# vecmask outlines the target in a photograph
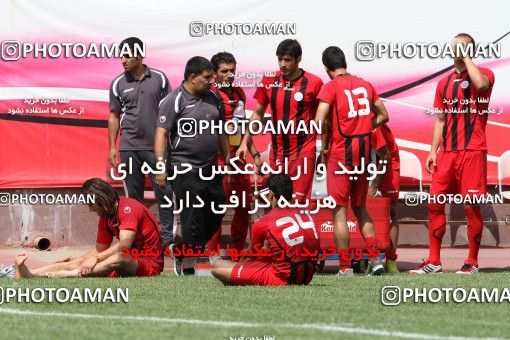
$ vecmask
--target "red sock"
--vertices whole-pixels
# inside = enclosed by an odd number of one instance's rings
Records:
[[[435,265],[439,265],[441,263],[440,256],[441,246],[443,237],[445,233],[446,223],[445,208],[444,204],[438,204],[432,203],[428,205],[429,217],[429,240],[430,244],[429,249],[429,262]]]
[[[240,250],[245,249],[246,238],[249,224],[250,220],[249,210],[242,208],[237,208],[234,213],[231,224],[231,229],[232,245],[235,249]]]
[[[352,255],[349,248],[345,248],[343,249],[338,250],[339,258],[340,269],[351,268],[351,265]]]
[[[366,247],[368,254],[369,257],[377,257],[377,256],[379,253],[379,251],[377,247],[377,241],[375,236],[369,236],[365,238]]]
[[[212,252],[213,251],[217,252],[218,245],[220,245],[220,239],[222,234],[222,230],[221,225],[220,227],[216,233],[214,234],[208,242],[207,245],[208,250]],[[219,255],[221,254],[216,254]]]
[[[385,256],[387,260],[396,261],[397,259],[397,257],[396,250],[391,250],[387,252],[386,252]]]
[[[467,261],[468,262],[473,265],[478,266],[478,254],[480,246],[482,234],[483,226],[483,222],[481,214],[481,211],[479,206],[464,207],[466,213],[468,226],[467,231],[469,243],[469,253]]]

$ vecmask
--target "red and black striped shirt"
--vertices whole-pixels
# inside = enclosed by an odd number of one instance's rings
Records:
[[[490,82],[490,86],[485,90],[479,92],[473,85],[470,79],[467,70],[461,73],[453,72],[444,78],[440,80],[437,86],[434,105],[435,109],[440,110],[444,113],[445,121],[442,136],[441,146],[444,151],[475,150],[487,150],[486,141],[485,129],[488,117],[487,111],[494,81],[494,75],[491,70],[484,68],[479,68],[480,72],[488,78]]]
[[[210,87],[219,97],[222,101],[224,105],[225,109],[225,120],[233,120],[233,112],[241,101],[245,106],[246,102],[246,96],[244,90],[240,87],[232,87],[231,95],[222,89],[224,88],[217,89],[219,88],[215,86]]]
[[[211,90],[216,93],[219,98],[222,102],[225,109],[225,121],[233,120],[233,113],[241,101],[246,108],[246,96],[244,90],[240,87],[232,87],[232,91],[230,94],[222,89],[212,85]],[[238,146],[230,145],[230,157],[234,157]],[[218,164],[221,165],[223,164],[223,158],[220,151],[218,157]]]
[[[378,95],[372,85],[368,82],[357,76],[346,74],[347,75],[337,76],[323,87],[318,97],[322,101],[326,102],[331,106],[330,113],[330,136],[329,159],[336,162],[340,162],[344,165],[351,166],[356,166],[360,164],[362,156],[365,160],[365,165],[370,159],[372,125],[372,118],[374,114],[372,110],[374,102],[379,99]]]
[[[292,81],[288,81],[282,76],[281,72],[277,72],[275,77],[263,77],[262,82],[263,86],[257,88],[254,97],[260,105],[264,106],[269,105],[271,109],[271,121],[276,129],[278,121],[282,121],[285,126],[292,121],[296,130],[300,121],[305,123],[308,130],[310,126],[310,121],[314,121],[318,103],[317,96],[323,84],[322,80],[316,76],[301,69],[302,73],[300,77]],[[311,156],[315,155],[317,133],[300,133],[296,134],[282,134],[272,135],[272,146],[271,159],[283,161],[284,157],[290,160],[298,159],[301,156]]]

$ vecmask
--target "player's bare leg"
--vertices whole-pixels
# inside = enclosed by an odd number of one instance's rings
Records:
[[[238,263],[236,262],[235,262],[227,260],[217,259],[212,265],[211,274],[216,278],[224,283],[225,285],[230,284],[230,279],[233,267]]]
[[[79,271],[79,269],[75,269],[73,270],[60,270],[52,272],[48,272],[43,276],[50,278],[61,278],[78,277],[80,276]]]
[[[366,246],[368,253],[369,259],[369,263],[368,267],[367,274],[376,275],[380,275],[384,271],[384,267],[381,262],[378,256],[379,252],[377,246],[375,230],[373,221],[369,215],[364,204],[359,206],[352,206],[352,209],[358,221],[360,228],[361,233],[365,240]]]
[[[34,276],[26,266],[25,263],[26,259],[27,261],[28,256],[24,254],[21,254],[17,256],[16,255],[15,264],[16,269],[15,278],[30,278],[34,277]]]
[[[365,239],[368,237],[375,236],[375,230],[373,222],[367,211],[365,206],[352,206],[352,209],[358,221],[362,235]]]
[[[114,271],[118,272],[121,276],[135,276],[138,268],[138,261],[132,261],[130,257],[123,256],[120,254],[115,254],[97,264],[96,264],[89,275],[86,275],[86,277],[104,277]],[[79,268],[69,270],[61,270],[47,273],[43,276],[47,277],[56,278],[85,277],[80,275]]]
[[[133,260],[131,256],[124,256],[119,253],[117,253],[100,262],[92,269],[92,273],[86,276],[105,277],[113,271],[117,272],[122,276],[136,276],[138,268],[138,260]]]
[[[337,249],[341,249],[348,248],[349,246],[350,237],[347,225],[347,207],[338,206],[333,210],[334,228],[334,232],[335,242]]]
[[[337,248],[339,259],[340,269],[338,275],[342,277],[350,277],[354,275],[354,273],[351,267],[351,255],[349,249],[350,236],[347,224],[347,207],[343,206],[338,206],[333,209],[334,229],[333,229],[335,240],[335,244]]]
[[[78,270],[79,265],[82,261],[82,259],[76,259],[72,262],[52,264],[47,266],[32,270],[32,271],[26,267],[25,262],[28,258],[25,254],[21,254],[17,256],[15,261],[16,271],[15,277],[18,278],[48,277],[52,278],[71,277],[79,277]]]
[[[85,258],[85,256],[81,256],[68,262],[55,263],[42,267],[32,270],[33,275],[44,277],[46,274],[53,273],[63,271],[71,271],[77,269],[81,264]]]

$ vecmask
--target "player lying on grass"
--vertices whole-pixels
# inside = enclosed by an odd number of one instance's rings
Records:
[[[269,191],[268,196],[271,204],[272,210],[252,225],[251,249],[254,253],[260,249],[260,255],[252,259],[245,261],[236,262],[219,259],[213,261],[211,271],[214,277],[226,284],[239,285],[257,285],[270,286],[296,284],[308,284],[313,278],[317,258],[309,255],[320,251],[319,237],[312,216],[308,213],[300,213],[300,209],[294,208],[281,208],[276,205],[281,197],[290,202],[293,194],[293,184],[288,175],[278,174],[269,177],[266,185]],[[267,247],[263,249],[263,245],[267,242]]]
[[[155,276],[160,274],[163,269],[163,255],[160,251],[158,255],[135,258],[130,256],[126,250],[134,248],[140,252],[144,249],[161,249],[161,235],[156,218],[144,205],[133,199],[125,197],[119,197],[117,191],[105,181],[97,178],[86,180],[82,187],[82,193],[91,194],[95,196],[95,203],[89,206],[89,210],[96,213],[100,217],[97,236],[96,249],[82,256],[67,262],[54,263],[37,269],[29,270],[24,263],[28,257],[24,254],[18,255],[15,262],[16,270],[16,278],[49,277],[79,277],[89,276],[100,277],[139,276]],[[114,236],[120,240],[112,245]]]

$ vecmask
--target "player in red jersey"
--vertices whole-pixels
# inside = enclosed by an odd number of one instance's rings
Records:
[[[398,243],[399,226],[398,219],[397,207],[400,185],[400,165],[399,150],[393,134],[387,124],[385,124],[375,129],[372,133],[372,147],[376,152],[378,157],[378,161],[383,161],[383,163],[378,162],[378,171],[384,166],[386,170],[383,174],[378,174],[370,184],[368,191],[368,197],[375,197],[378,190],[381,192],[381,196],[390,199],[390,217],[391,221],[390,230],[390,249],[385,253],[386,261],[385,266],[386,272],[394,274],[399,272],[396,263],[397,256],[396,251]]]
[[[95,203],[89,206],[89,210],[96,213],[100,217],[97,236],[96,249],[85,255],[67,262],[56,263],[33,270],[29,270],[24,263],[27,257],[24,253],[16,258],[16,278],[45,277],[63,277],[96,276],[102,277],[137,276],[159,276],[163,268],[163,255],[161,251],[162,242],[158,222],[151,212],[141,203],[136,200],[125,197],[119,197],[117,191],[107,183],[100,179],[94,178],[85,182],[82,187],[82,194],[95,196]],[[154,253],[147,256],[135,258],[129,254],[132,249],[136,249],[139,255],[148,251]],[[114,236],[120,240],[111,245]]]
[[[432,148],[426,162],[427,169],[432,175],[430,195],[449,194],[460,194],[465,197],[469,197],[486,195],[487,175],[487,150],[485,132],[488,117],[487,111],[491,94],[495,79],[492,70],[477,67],[469,56],[458,54],[454,59],[454,71],[439,81],[436,90],[434,105],[437,115],[433,131]],[[422,274],[442,272],[440,249],[446,226],[445,204],[429,203],[429,258],[417,269],[410,272],[414,274]],[[483,222],[479,205],[464,204],[464,209],[467,217],[469,249],[469,254],[458,274],[474,274],[478,272],[478,255],[483,227]],[[469,34],[461,33],[455,37],[453,44],[461,43],[465,47],[471,45],[475,51],[475,41]],[[441,145],[441,151],[437,151]]]
[[[270,286],[296,284],[308,284],[312,279],[315,271],[315,267],[320,246],[318,234],[314,221],[309,213],[301,213],[299,209],[277,207],[278,200],[283,197],[288,201],[292,200],[293,188],[293,183],[288,175],[278,174],[269,176],[266,184],[269,191],[268,196],[272,208],[270,212],[255,222],[252,228],[251,245],[251,252],[260,251],[261,255],[248,261],[236,262],[218,259],[213,263],[212,274],[225,284],[240,285],[259,285]]]
[[[329,127],[329,131],[322,131],[322,149],[319,157],[321,162],[327,163],[327,187],[328,193],[336,202],[336,207],[333,211],[335,240],[339,255],[340,267],[339,276],[354,276],[349,259],[349,232],[347,224],[347,206],[350,199],[353,212],[358,220],[360,228],[370,254],[378,253],[373,222],[366,210],[365,205],[368,187],[367,174],[364,170],[368,164],[372,130],[388,121],[388,115],[385,107],[371,84],[360,78],[347,73],[347,66],[344,53],[339,47],[330,46],[323,52],[322,59],[328,75],[332,80],[323,87],[318,97],[320,101],[315,120]],[[384,269],[378,258],[370,258],[369,263],[369,272],[373,275],[379,275]],[[335,172],[342,169],[343,174],[335,174]],[[352,174],[353,170],[359,172]],[[358,170],[360,166],[363,170]]]
[[[295,128],[295,133],[281,133],[272,135],[272,145],[270,155],[270,162],[271,168],[276,169],[288,162],[288,175],[294,179],[300,170],[301,175],[293,181],[295,198],[301,202],[311,197],[311,191],[315,169],[316,140],[317,136],[314,130],[310,128],[310,122],[313,122],[318,103],[317,96],[323,84],[322,80],[316,76],[299,68],[302,54],[301,46],[297,40],[286,39],[278,45],[276,52],[280,69],[274,77],[263,77],[262,86],[258,87],[254,95],[257,104],[252,116],[251,120],[262,120],[267,107],[270,106],[272,123],[275,128],[280,120],[285,126],[293,124]],[[236,155],[243,160],[251,141],[251,135],[249,131],[244,136]],[[297,126],[304,123],[309,133],[298,131]]]
[[[218,95],[222,101],[225,108],[225,121],[233,121],[233,112],[237,109],[241,109],[243,113],[246,102],[246,95],[241,87],[232,86],[236,70],[236,60],[232,54],[227,52],[221,52],[214,55],[211,60],[215,81],[215,85],[210,88]],[[231,235],[233,248],[240,250],[244,249],[247,232],[250,220],[249,213],[251,202],[251,184],[249,175],[245,174],[234,174],[228,182],[226,175],[223,179],[223,188],[228,202],[231,195],[235,195],[239,198],[239,202],[243,202],[243,194],[247,205],[236,207],[231,225]],[[208,249],[216,251],[220,242],[222,231],[221,226],[218,230],[207,244]],[[240,136],[234,135],[229,138],[231,158],[235,157],[235,153],[240,143]],[[260,167],[262,163],[260,156],[253,143],[250,151],[253,156],[256,166]],[[218,160],[218,165],[224,165],[223,157],[219,153]]]

